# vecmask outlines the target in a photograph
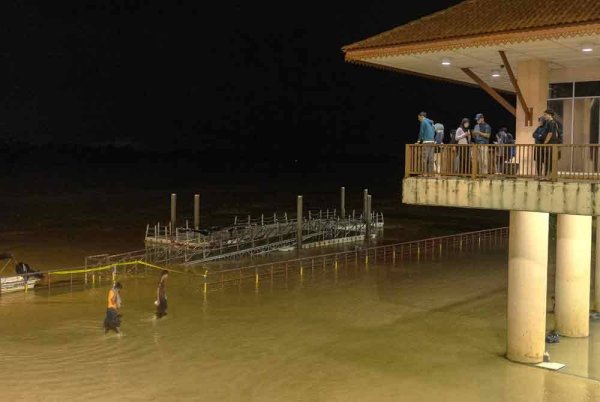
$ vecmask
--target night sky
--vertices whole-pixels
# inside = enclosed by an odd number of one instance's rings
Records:
[[[4,1],[1,6],[0,45],[0,137],[22,140],[33,144],[66,143],[96,146],[109,143],[130,144],[142,150],[187,150],[222,157],[252,157],[269,160],[283,157],[293,159],[320,158],[347,160],[366,158],[397,159],[405,143],[414,142],[418,128],[415,114],[425,109],[433,119],[455,128],[463,117],[472,117],[483,111],[492,127],[513,126],[513,118],[481,90],[351,65],[344,62],[341,47],[457,3],[453,1],[427,0],[411,3],[396,1],[364,1],[352,5],[345,1],[311,3],[228,1],[215,2],[181,1]]]

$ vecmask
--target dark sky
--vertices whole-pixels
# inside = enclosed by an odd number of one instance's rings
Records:
[[[13,137],[40,144],[48,141],[87,144],[128,141],[147,149],[189,149],[233,156],[252,154],[265,158],[285,152],[299,158],[317,154],[332,157],[357,154],[391,155],[406,142],[413,142],[417,132],[416,113],[426,109],[434,119],[456,127],[462,117],[472,117],[479,111],[486,113],[492,126],[511,125],[512,118],[481,90],[345,64],[340,47],[457,3],[453,1],[429,0],[409,3],[400,1],[363,1],[353,5],[345,1],[298,2],[200,1],[1,1],[0,46],[0,137]]]

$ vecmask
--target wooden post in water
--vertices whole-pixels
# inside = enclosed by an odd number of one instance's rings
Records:
[[[176,227],[176,201],[177,197],[175,193],[172,193],[171,196],[171,232],[172,234]]]
[[[363,192],[363,219],[366,223],[366,219],[368,204],[368,189],[364,189]]]
[[[368,242],[370,239],[370,221],[369,200],[368,189],[364,189],[363,194],[363,221],[365,225],[365,240]]]
[[[372,197],[370,193],[367,197],[367,212],[368,210],[366,223],[367,225],[365,235],[366,235],[368,240],[370,241],[371,239],[371,203]]]
[[[302,236],[303,230],[302,226],[303,222],[303,197],[301,196],[297,196],[297,248],[299,251],[302,247]]]
[[[194,228],[195,230],[199,230],[200,218],[200,195],[195,193],[194,198]],[[236,218],[237,220],[237,215]]]
[[[340,214],[343,220],[345,217],[345,187],[341,187],[340,192],[340,198],[341,196],[340,203]]]

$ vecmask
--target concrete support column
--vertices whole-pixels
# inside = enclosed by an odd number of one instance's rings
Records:
[[[549,220],[549,213],[510,211],[509,247],[508,288],[507,337],[507,357],[511,360],[524,363],[535,363],[542,362],[545,348],[547,272],[548,249],[547,245]]]
[[[533,126],[526,125],[526,116],[523,108],[518,100],[516,109],[517,113],[516,118],[516,144],[534,144],[532,133],[537,125],[537,118],[542,115],[547,106],[549,86],[549,80],[548,75],[549,71],[547,61],[537,60],[525,60],[518,63],[516,73],[518,83],[526,103],[528,107],[533,109]],[[517,149],[516,161],[519,161],[519,171],[523,174],[533,174],[536,170],[532,149],[523,147]],[[507,56],[510,62],[510,52]]]
[[[591,240],[592,220],[591,216],[584,216],[559,214],[557,226],[557,247],[556,270],[555,301],[555,315],[556,329],[560,335],[571,337],[587,337],[589,332],[591,250]]]
[[[594,310],[600,312],[600,217],[596,217],[596,231],[595,254],[595,268],[594,291]]]

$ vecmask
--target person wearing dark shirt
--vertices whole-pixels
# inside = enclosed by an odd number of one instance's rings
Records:
[[[560,129],[555,119],[555,112],[548,108],[544,113],[544,120],[545,120],[542,132],[542,143],[546,145],[560,144]],[[550,145],[541,150],[542,155],[541,159],[541,163],[543,163],[542,176],[547,177],[552,171],[553,148]]]
[[[488,157],[489,147],[483,145],[489,144],[489,140],[491,136],[492,130],[489,124],[486,123],[484,116],[481,112],[475,116],[475,120],[477,123],[474,128],[472,134],[473,142],[476,144],[481,145],[479,148],[477,158],[478,156],[478,172],[481,174],[489,174]]]
[[[534,139],[536,145],[540,145],[543,144],[544,136],[544,130],[545,120],[544,116],[539,116],[538,121],[539,125],[538,126],[533,133],[532,136]],[[541,147],[536,147],[534,157],[536,164],[536,171],[539,176],[543,175],[543,153]]]
[[[168,276],[168,270],[162,270],[161,274],[157,289],[157,298],[155,302],[156,308],[157,306],[156,313],[156,317],[161,318],[167,314],[167,304],[166,287],[166,283]]]

